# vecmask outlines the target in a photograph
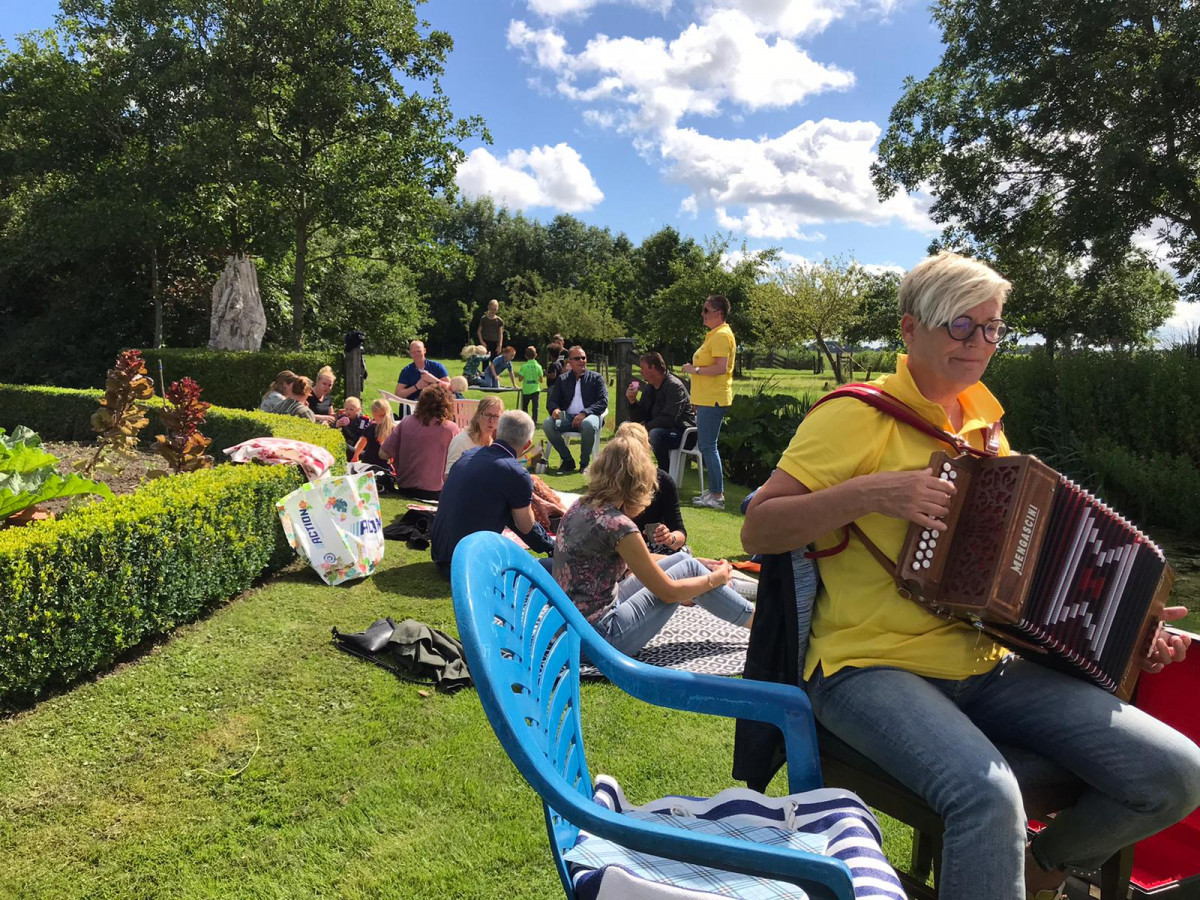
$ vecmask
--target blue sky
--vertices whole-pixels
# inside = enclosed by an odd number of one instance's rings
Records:
[[[938,228],[927,218],[928,196],[900,196],[879,204],[867,171],[905,76],[923,77],[936,64],[942,48],[923,0],[433,0],[419,9],[433,26],[450,32],[456,42],[443,83],[456,114],[482,114],[493,137],[493,144],[471,143],[457,182],[467,195],[485,194],[544,222],[563,211],[639,241],[667,224],[697,238],[726,232],[753,249],[779,246],[790,261],[850,255],[863,264],[907,268],[920,259]],[[0,37],[51,25],[58,0],[0,0]],[[1195,323],[1200,317],[1192,306],[1185,315]]]

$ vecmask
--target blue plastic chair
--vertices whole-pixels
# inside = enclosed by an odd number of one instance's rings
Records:
[[[452,562],[453,602],[466,658],[486,714],[505,751],[542,800],[553,857],[568,899],[576,894],[562,855],[575,844],[580,828],[629,848],[667,858],[785,881],[801,886],[815,900],[853,900],[851,873],[843,861],[824,856],[676,829],[624,817],[592,802],[592,778],[585,759],[580,712],[579,665],[581,649],[610,682],[643,701],[674,709],[764,721],[778,726],[786,739],[790,792],[821,788],[820,764],[813,718],[807,696],[799,689],[771,683],[745,681],[652,667],[620,654],[601,638],[537,561],[506,538],[487,532],[471,535],[457,546]]]

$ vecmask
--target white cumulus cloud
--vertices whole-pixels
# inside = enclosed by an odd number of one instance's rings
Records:
[[[550,18],[573,16],[583,16],[593,8],[606,3],[617,5],[629,5],[665,14],[671,8],[672,0],[528,0],[528,8],[537,14]]]
[[[823,31],[834,21],[855,14],[883,17],[898,5],[899,0],[709,0],[701,5],[709,12],[722,9],[736,9],[753,21],[758,29],[764,33],[773,33],[788,38],[814,35]]]
[[[926,214],[928,199],[900,194],[880,204],[869,176],[869,166],[874,157],[872,149],[881,131],[874,122],[849,122],[827,119],[805,122],[776,138],[724,139],[703,135],[692,129],[676,129],[662,136],[659,148],[668,178],[686,185],[698,200],[714,209],[722,227],[738,230],[752,237],[775,239],[820,239],[820,235],[805,234],[805,227],[833,221],[854,221],[869,224],[897,223],[929,233],[937,230]]]
[[[731,105],[750,111],[791,106],[824,91],[849,89],[854,83],[854,75],[836,66],[817,63],[792,41],[761,37],[755,23],[739,10],[716,10],[702,22],[691,24],[671,42],[659,37],[645,38],[594,36],[579,53],[571,53],[562,34],[552,27],[536,29],[521,21],[511,21],[507,35],[509,46],[520,51],[526,61],[557,76],[557,90],[566,97],[587,104],[611,103],[624,111],[624,125],[635,130],[658,131],[674,127],[684,115],[715,116]]]
[[[484,148],[474,149],[459,167],[456,176],[457,185],[467,196],[491,196],[497,204],[517,209],[548,207],[567,212],[576,212],[592,209],[605,197],[578,152],[565,142],[552,146],[546,145],[526,150],[516,148],[500,159]]]

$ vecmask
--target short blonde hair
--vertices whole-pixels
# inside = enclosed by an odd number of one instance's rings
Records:
[[[898,301],[900,314],[912,314],[917,321],[928,327],[936,327],[948,323],[971,308],[997,298],[1002,306],[1011,290],[1012,284],[983,262],[946,251],[934,256],[924,259],[906,274],[898,289]]]
[[[466,377],[459,375],[451,378],[449,388],[452,393],[463,393],[468,389],[469,383]]]
[[[614,436],[599,452],[588,468],[589,482],[579,501],[595,507],[613,506],[626,512],[645,509],[652,501],[657,488],[657,468],[648,444],[629,433]]]
[[[344,406],[346,409],[355,408],[361,413],[362,409],[362,403],[360,398],[353,396],[345,397]]]

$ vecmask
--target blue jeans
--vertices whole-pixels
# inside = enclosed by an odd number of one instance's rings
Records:
[[[572,424],[573,416],[561,409],[557,422],[560,427],[556,427],[556,421],[552,416],[543,421],[542,429],[551,445],[558,453],[563,462],[575,462],[561,433],[574,431]],[[586,467],[589,462],[597,433],[602,426],[600,416],[589,415],[584,417],[578,430],[580,435],[580,467]]]
[[[1200,751],[1192,741],[1152,717],[1085,682],[1011,655],[990,672],[960,680],[925,678],[890,667],[845,668],[826,678],[818,668],[807,688],[818,721],[922,797],[944,819],[945,829],[939,889],[940,896],[1019,900],[1024,897],[1025,819],[1020,791],[1011,769],[993,742],[1027,747],[1057,762],[1083,780],[1085,789],[1076,805],[1060,812],[1033,841],[1032,853],[1043,868],[1095,869],[1116,851],[1180,820],[1200,804]]]
[[[706,471],[709,492],[723,495],[723,470],[718,448],[718,438],[727,408],[718,406],[697,406],[697,446],[701,453]]]
[[[619,584],[617,603],[596,624],[597,631],[617,650],[631,656],[637,653],[664,627],[679,605],[666,603],[659,599],[634,576],[631,575]],[[750,619],[754,609],[752,604],[728,586],[720,586],[695,597],[693,602],[712,614],[734,625],[745,625]],[[658,560],[658,564],[670,578],[677,579],[707,575],[710,571],[695,558],[683,551]]]
[[[648,431],[649,441],[659,468],[665,471],[670,471],[670,452],[680,446],[682,435],[682,428],[655,428]]]

